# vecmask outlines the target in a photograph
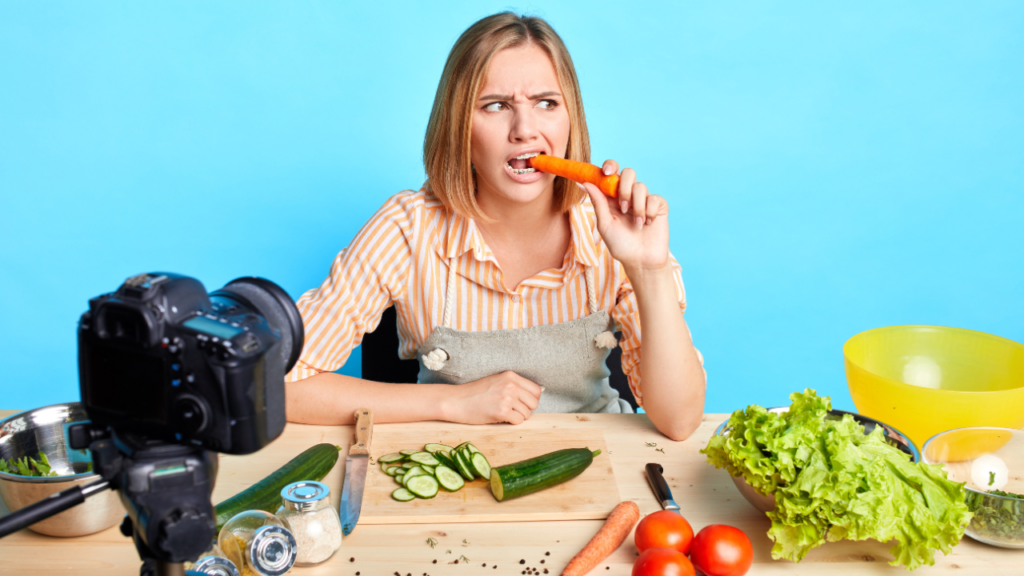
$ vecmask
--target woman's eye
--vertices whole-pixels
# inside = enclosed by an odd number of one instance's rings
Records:
[[[484,106],[483,109],[490,112],[497,112],[505,109],[506,107],[503,102],[494,102]]]
[[[538,103],[537,107],[550,110],[555,108],[559,104],[553,100],[542,100]]]

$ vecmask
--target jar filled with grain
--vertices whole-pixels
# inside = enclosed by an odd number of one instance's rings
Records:
[[[281,492],[282,504],[276,515],[283,520],[295,537],[298,546],[296,565],[303,566],[318,564],[327,560],[341,547],[342,534],[338,512],[331,504],[329,488],[321,482],[303,481],[287,485]]]
[[[188,571],[198,572],[210,576],[240,576],[240,572],[232,561],[227,559],[216,543],[211,543],[211,547],[202,553],[195,562],[184,562],[184,568]]]
[[[296,540],[283,521],[271,513],[259,510],[250,510],[236,515],[225,524],[218,536],[218,545],[225,557],[236,565],[242,576],[280,576],[289,571],[295,562],[297,551]]]

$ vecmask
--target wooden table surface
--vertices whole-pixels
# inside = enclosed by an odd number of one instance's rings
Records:
[[[709,413],[696,433],[685,442],[673,442],[660,435],[645,415],[593,415],[537,414],[520,427],[557,432],[557,428],[603,429],[622,499],[636,501],[644,515],[660,509],[646,481],[643,469],[647,462],[661,463],[675,498],[695,531],[709,524],[729,524],[744,530],[754,543],[755,563],[748,574],[905,574],[904,568],[889,566],[888,545],[873,541],[828,543],[810,552],[800,564],[770,559],[769,520],[754,510],[740,495],[724,471],[712,468],[698,452],[726,415]],[[291,573],[300,576],[330,575],[337,576],[478,575],[519,576],[527,566],[557,574],[602,525],[601,520],[568,521],[394,525],[360,525],[343,542],[341,550],[326,563],[313,567],[295,567]],[[138,575],[139,561],[131,541],[114,528],[81,538],[57,539],[23,530],[0,541],[0,574]],[[268,474],[306,448],[318,442],[330,442],[348,448],[353,428],[289,424],[281,437],[265,449],[250,456],[223,456],[213,501],[221,501]],[[1024,573],[1024,552],[988,547],[965,537],[949,556],[937,556],[935,567],[922,567],[918,573],[949,573],[991,576]],[[636,551],[631,537],[591,574],[629,575]],[[426,430],[480,429],[440,422],[380,425],[375,428],[414,426]],[[324,482],[340,493],[344,455]],[[426,543],[430,537],[438,542],[433,548]],[[1,418],[14,411],[0,411]]]

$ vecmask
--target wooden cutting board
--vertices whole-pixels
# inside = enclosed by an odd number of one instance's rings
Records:
[[[359,524],[399,524],[604,519],[621,500],[603,434],[600,430],[586,429],[530,430],[510,428],[498,431],[473,431],[429,432],[381,427],[374,431],[371,446],[374,465],[369,466]],[[587,447],[601,452],[581,475],[563,484],[520,498],[499,502],[493,497],[487,480],[479,479],[469,482],[459,491],[449,493],[441,488],[435,498],[400,502],[391,498],[391,493],[399,486],[394,479],[383,472],[376,458],[404,449],[422,449],[425,443],[434,442],[455,446],[469,440],[487,457],[492,466],[499,466],[542,455],[559,449]]]

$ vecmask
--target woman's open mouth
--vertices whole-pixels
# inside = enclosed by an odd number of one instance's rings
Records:
[[[538,152],[523,154],[507,161],[507,164],[514,174],[520,175],[525,174],[529,174],[535,172],[534,168],[530,167],[528,159],[538,155]]]

